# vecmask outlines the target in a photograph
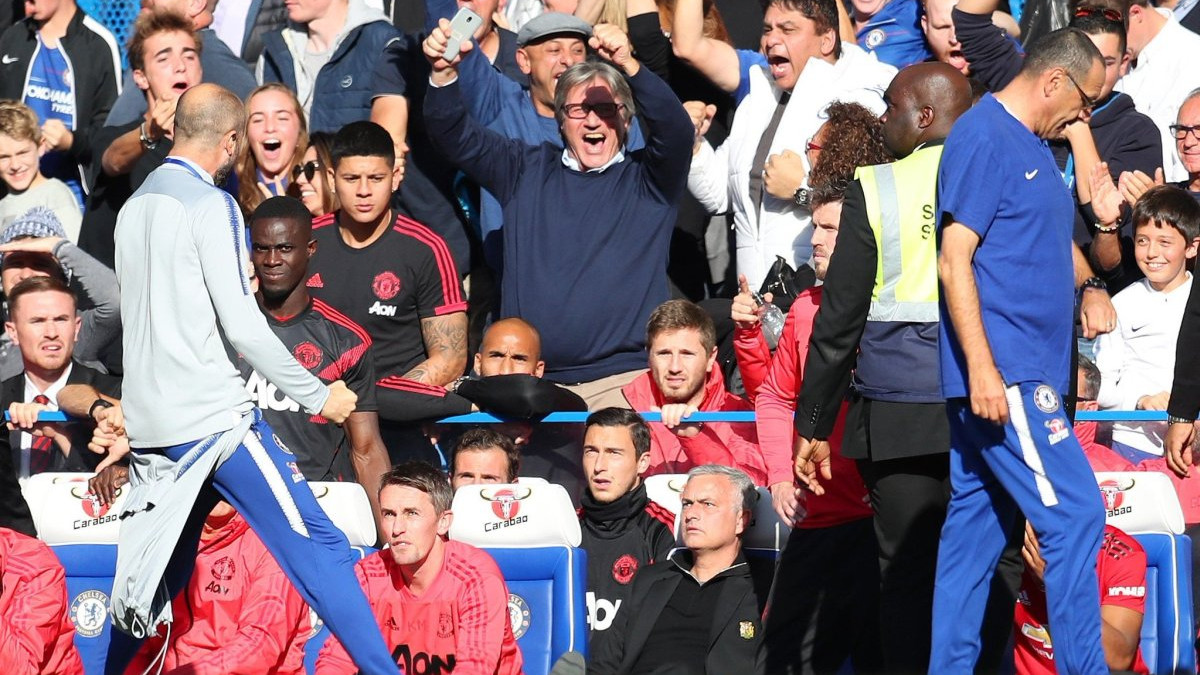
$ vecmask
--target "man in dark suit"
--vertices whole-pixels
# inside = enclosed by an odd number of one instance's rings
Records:
[[[90,425],[38,425],[39,436],[29,433],[39,410],[59,410],[59,393],[68,385],[85,384],[113,398],[120,397],[120,385],[118,380],[72,360],[75,342],[81,323],[77,315],[75,298],[69,287],[56,277],[36,276],[21,281],[8,294],[10,320],[4,326],[21,352],[24,369],[22,373],[0,383],[0,399],[13,418],[10,434],[0,434],[0,453],[11,459],[13,475],[21,478],[47,471],[93,471],[101,456],[88,452],[86,446],[91,434]]]
[[[684,549],[675,550],[668,560],[650,566],[635,579],[630,608],[619,613],[612,628],[615,639],[605,641],[594,652],[588,675],[600,675],[667,672],[682,675],[707,675],[766,672],[761,619],[766,593],[756,592],[750,567],[741,550],[741,536],[749,525],[757,492],[751,479],[738,469],[709,463],[691,470],[681,496]]]

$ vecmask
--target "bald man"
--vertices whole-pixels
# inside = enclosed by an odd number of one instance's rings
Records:
[[[520,318],[508,318],[493,323],[485,333],[474,359],[474,370],[477,377],[463,378],[454,385],[458,394],[471,402],[477,409],[499,415],[511,420],[492,428],[512,439],[521,453],[522,475],[541,477],[564,486],[577,504],[584,483],[581,463],[582,429],[578,424],[543,424],[535,421],[554,411],[583,411],[588,409],[580,396],[543,378],[544,364],[541,358],[541,336],[532,325]],[[441,448],[455,447],[459,435],[467,431],[462,425],[438,425],[438,442]]]
[[[116,268],[121,290],[126,372],[121,409],[108,407],[96,414],[102,429],[125,434],[133,452],[127,526],[122,528],[112,602],[115,625],[105,671],[111,675],[123,672],[142,638],[170,621],[169,600],[187,585],[205,518],[220,497],[234,505],[256,531],[300,593],[342,641],[364,673],[395,675],[399,670],[387,650],[354,574],[354,559],[344,535],[323,515],[294,458],[266,423],[242,383],[225,343],[305,410],[340,425],[355,409],[356,397],[340,380],[326,387],[294,358],[267,326],[253,293],[241,211],[231,196],[214,185],[232,170],[245,124],[242,101],[218,85],[195,86],[180,97],[175,117],[174,146],[161,167],[153,171],[119,213],[116,231]]]
[[[828,478],[828,442],[848,385],[853,388],[841,453],[856,462],[872,496],[881,575],[880,620],[885,671],[923,673],[928,666],[937,546],[949,496],[949,435],[939,376],[935,191],[942,144],[957,118],[971,106],[971,88],[965,77],[951,65],[935,62],[913,65],[899,72],[883,95],[888,109],[881,118],[885,143],[898,161],[893,164],[861,168],[846,194],[836,248],[826,276],[821,310],[816,318],[795,419],[799,457],[800,477],[820,493],[821,481]],[[1006,604],[997,599],[1011,618],[1012,595]],[[1003,633],[1008,627],[1001,616],[995,628]],[[1004,644],[998,638],[994,653],[998,659]]]

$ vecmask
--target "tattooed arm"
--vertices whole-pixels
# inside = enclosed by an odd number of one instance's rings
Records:
[[[467,362],[467,317],[465,312],[455,312],[442,316],[435,316],[421,319],[421,330],[427,358],[403,376],[404,378],[432,385],[445,386],[464,373]]]

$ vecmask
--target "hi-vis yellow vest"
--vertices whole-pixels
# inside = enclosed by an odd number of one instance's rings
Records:
[[[911,155],[893,163],[859,168],[855,173],[863,188],[868,219],[873,232],[877,249],[877,266],[868,322],[907,322],[936,323],[939,318],[938,304],[936,196],[937,172],[943,147],[939,144],[915,150]]]

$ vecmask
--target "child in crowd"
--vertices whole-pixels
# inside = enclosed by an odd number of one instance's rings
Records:
[[[1135,259],[1145,278],[1121,291],[1112,299],[1117,315],[1117,329],[1100,337],[1096,349],[1096,364],[1102,376],[1097,400],[1101,409],[1140,410],[1166,410],[1172,383],[1178,333],[1192,282],[1190,269],[1197,254],[1200,206],[1187,192],[1171,186],[1160,186],[1147,191],[1133,209]],[[1134,464],[1163,454],[1162,443],[1167,425],[1163,422],[1122,422],[1114,424],[1111,448]]]
[[[54,212],[72,242],[78,241],[82,216],[78,202],[70,188],[62,181],[44,176],[39,168],[39,159],[45,152],[39,120],[34,112],[25,104],[13,101],[0,101],[0,176],[8,193],[0,201],[0,230],[33,207],[43,206]]]

